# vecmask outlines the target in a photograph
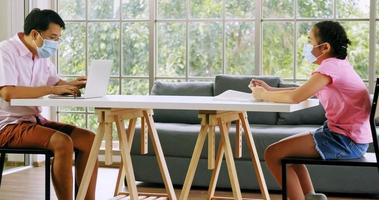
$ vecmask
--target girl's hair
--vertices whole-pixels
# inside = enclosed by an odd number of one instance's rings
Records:
[[[323,21],[315,24],[314,26],[316,29],[315,33],[317,38],[319,39],[321,43],[322,43],[326,42],[330,44],[332,48],[332,55],[339,59],[345,59],[347,56],[347,49],[351,42],[348,38],[346,33],[344,29],[341,25],[340,23],[332,21]]]

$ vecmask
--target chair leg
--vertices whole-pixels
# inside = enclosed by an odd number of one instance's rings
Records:
[[[45,200],[50,200],[50,159],[51,159],[50,155],[45,154]]]
[[[1,188],[2,175],[5,163],[5,159],[6,153],[1,153],[0,158],[0,186]]]
[[[287,184],[286,186],[287,180],[286,182],[287,177],[286,164],[285,162],[281,162],[282,166],[281,165],[282,169],[282,200],[287,200]]]

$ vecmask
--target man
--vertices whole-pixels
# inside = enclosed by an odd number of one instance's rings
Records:
[[[39,107],[18,107],[10,106],[9,100],[20,98],[35,98],[51,94],[71,94],[75,95],[79,93],[79,89],[85,85],[86,81],[84,77],[68,82],[60,79],[49,57],[54,55],[58,47],[62,31],[65,27],[65,23],[57,13],[51,10],[47,10],[33,9],[25,20],[23,33],[19,33],[7,40],[0,43],[0,140],[0,147],[5,146],[15,148],[29,147],[36,148],[45,148],[54,152],[54,158],[52,166],[52,179],[58,199],[63,200],[71,200],[73,196],[72,158],[74,149],[78,152],[75,163],[77,174],[76,184],[80,184],[85,168],[88,159],[94,136],[93,132],[70,125],[49,121],[40,115],[41,111]],[[97,172],[97,164],[90,182],[86,199],[95,199],[95,195]]]

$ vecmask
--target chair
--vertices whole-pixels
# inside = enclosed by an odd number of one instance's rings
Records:
[[[370,124],[373,140],[373,144],[375,153],[366,153],[363,157],[359,159],[343,160],[325,160],[314,158],[287,157],[281,160],[282,168],[282,199],[287,200],[287,187],[286,183],[287,175],[287,164],[300,164],[323,165],[346,166],[376,167],[379,173],[379,150],[378,141],[375,122],[376,115],[379,114],[378,104],[379,84],[379,78],[377,78],[373,100],[370,115]]]
[[[2,174],[5,162],[5,157],[7,153],[16,154],[44,154],[45,156],[45,200],[50,200],[50,163],[51,157],[55,156],[54,155],[52,151],[46,149],[26,148],[0,148],[0,188],[1,186]]]

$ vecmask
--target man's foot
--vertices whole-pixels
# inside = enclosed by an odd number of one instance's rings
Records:
[[[327,199],[326,195],[325,195],[321,193],[317,193],[311,192],[312,193],[308,193],[305,197],[305,200],[327,200]]]

